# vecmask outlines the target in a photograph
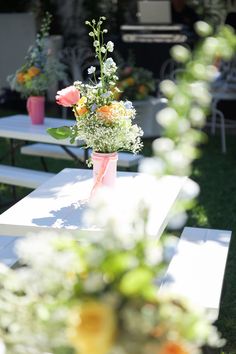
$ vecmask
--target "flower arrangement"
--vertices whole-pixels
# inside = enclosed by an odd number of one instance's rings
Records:
[[[163,248],[142,232],[124,236],[117,229],[115,234],[110,227],[103,233],[87,233],[86,239],[79,241],[69,235],[43,234],[29,237],[17,243],[17,252],[24,267],[13,270],[0,266],[0,338],[4,343],[6,354],[78,353],[83,354],[128,354],[132,353],[143,354],[197,354],[199,346],[206,344],[222,345],[223,341],[219,337],[216,330],[204,316],[202,311],[192,307],[186,301],[157,294],[157,284],[164,262],[165,254],[170,253],[172,247],[170,242]],[[134,227],[139,225],[141,219],[136,219]],[[78,239],[83,235],[78,234]]]
[[[125,150],[135,153],[141,149],[142,145],[141,141],[142,131],[136,124],[131,124],[135,114],[135,110],[130,101],[116,101],[115,96],[119,90],[116,86],[118,78],[116,74],[117,70],[116,64],[109,55],[113,50],[114,44],[110,41],[104,43],[104,34],[108,31],[101,28],[105,17],[101,17],[97,22],[94,20],[85,22],[91,29],[90,35],[93,39],[93,45],[95,49],[96,57],[99,62],[99,69],[93,66],[88,69],[88,73],[90,76],[89,83],[76,82],[71,86],[58,92],[56,98],[57,103],[63,106],[72,108],[76,118],[76,124],[72,127],[66,127],[52,128],[48,129],[49,134],[58,139],[70,138],[72,143],[76,137],[84,140],[87,148],[92,148],[94,152],[109,153]]]
[[[120,99],[139,100],[144,100],[148,98],[155,90],[155,81],[152,72],[144,68],[133,66],[127,65],[119,70],[119,80],[116,86],[119,88],[119,92],[116,93],[116,97]]]
[[[48,48],[48,39],[51,20],[52,16],[48,13],[46,13],[39,32],[37,35],[35,45],[29,48],[27,56],[26,56],[24,65],[17,70],[15,74],[8,76],[8,81],[12,89],[20,93],[25,98],[32,96],[44,96],[46,93],[50,85],[59,80],[63,79],[65,75],[64,70],[64,65],[56,59],[52,57]]]

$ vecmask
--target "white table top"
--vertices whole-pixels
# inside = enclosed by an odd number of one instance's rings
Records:
[[[59,232],[63,232],[69,229],[71,233],[76,233],[80,230],[93,230],[83,223],[83,215],[87,207],[87,202],[89,198],[93,183],[92,174],[92,170],[78,169],[64,169],[6,211],[0,215],[0,235],[11,236],[24,236],[29,232],[38,232],[44,230],[53,230]],[[167,176],[157,182],[159,187],[156,190],[156,209],[149,226],[150,231],[155,235],[160,235],[163,231],[166,225],[168,216],[171,209],[178,196],[181,189],[186,180],[186,177]],[[118,172],[118,176],[117,183],[124,185],[124,204],[126,195],[125,190],[129,189],[129,184],[132,183],[134,178],[140,178],[140,174],[128,172]],[[145,181],[143,187],[147,185]]]
[[[46,117],[43,125],[34,125],[32,124],[28,115],[16,115],[0,118],[0,137],[16,139],[28,141],[34,141],[44,143],[48,143],[60,145],[72,145],[69,141],[69,139],[58,140],[50,136],[47,132],[47,128],[54,128],[66,125],[69,126],[73,126],[76,122],[73,120],[69,120],[54,118],[50,118]],[[81,140],[77,140],[73,145],[81,145]]]

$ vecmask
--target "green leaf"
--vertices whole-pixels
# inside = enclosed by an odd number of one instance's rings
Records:
[[[58,139],[65,139],[69,137],[70,137],[71,133],[71,128],[67,126],[61,126],[63,127],[53,128],[48,128],[47,131],[53,138]]]

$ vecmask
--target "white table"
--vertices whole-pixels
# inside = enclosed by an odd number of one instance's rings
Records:
[[[32,124],[28,115],[16,115],[0,118],[0,137],[13,139],[27,141],[32,141],[36,142],[73,146],[69,141],[69,139],[57,140],[49,135],[47,131],[48,128],[54,128],[66,125],[69,126],[73,126],[76,121],[72,120],[53,118],[46,117],[43,125],[34,125]],[[81,140],[77,140],[73,145],[81,146]]]
[[[9,236],[24,236],[29,232],[38,232],[44,230],[53,230],[59,232],[63,232],[68,229],[73,233],[78,233],[78,230],[93,230],[83,223],[83,215],[87,207],[87,202],[89,198],[93,183],[92,174],[92,170],[74,169],[64,169],[17,203],[0,216],[0,235]],[[155,212],[150,220],[149,229],[154,235],[160,235],[163,231],[166,225],[170,211],[177,198],[186,179],[185,177],[168,176],[158,181],[158,187],[156,190],[156,208]],[[125,204],[126,190],[135,178],[140,178],[140,174],[128,172],[118,172],[118,176],[117,183],[122,183],[122,188],[124,185],[124,202]],[[148,184],[143,183],[143,189]]]
[[[72,126],[75,124],[75,120],[62,119],[45,117],[44,124],[40,125],[32,125],[29,115],[24,115],[16,115],[0,118],[0,137],[5,138],[9,138],[11,143],[9,154],[11,157],[11,164],[14,165],[15,163],[15,151],[19,144],[14,144],[15,140],[25,141],[29,141],[49,144],[60,145],[66,153],[72,157],[76,161],[81,162],[74,153],[69,150],[68,147],[75,146],[79,147],[83,145],[83,141],[77,139],[72,145],[68,139],[57,140],[48,134],[47,129],[50,128],[56,128],[62,126]],[[84,149],[84,160],[86,161],[88,157],[87,149]],[[45,169],[47,170],[47,167],[44,161],[42,161]],[[0,160],[5,158],[0,156]]]

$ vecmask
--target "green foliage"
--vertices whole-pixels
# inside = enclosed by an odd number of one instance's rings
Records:
[[[47,131],[52,137],[59,140],[62,139],[62,140],[67,138],[70,137],[71,134],[70,127],[64,126],[57,128],[48,128]]]

